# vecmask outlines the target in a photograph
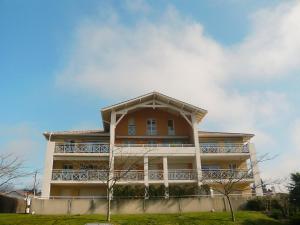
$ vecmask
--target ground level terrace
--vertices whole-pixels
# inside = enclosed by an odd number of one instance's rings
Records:
[[[149,184],[147,187],[143,184],[131,184],[131,185],[122,183],[124,184],[118,184],[114,186],[113,194],[114,198],[147,198],[167,198],[171,197],[214,196],[223,196],[218,190],[222,190],[222,187],[218,184],[215,183],[205,184],[199,187],[196,183],[169,184],[167,188],[164,184]],[[107,190],[105,184],[90,184],[82,183],[78,184],[73,184],[51,184],[50,200],[51,199],[61,198],[66,199],[70,198],[89,199],[107,199]],[[238,196],[243,195],[247,196],[252,195],[252,191],[250,186],[248,182],[244,182],[236,185],[237,190],[232,192],[232,195],[236,195]]]

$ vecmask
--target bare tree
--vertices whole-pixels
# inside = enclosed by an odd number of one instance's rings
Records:
[[[204,170],[202,175],[202,179],[203,184],[208,184],[213,181],[219,186],[211,188],[217,192],[224,196],[227,200],[229,205],[231,216],[232,221],[236,221],[235,216],[230,196],[236,192],[240,192],[249,190],[250,191],[252,190],[249,184],[244,186],[246,187],[242,187],[241,184],[246,184],[256,175],[253,168],[259,164],[266,161],[272,160],[275,157],[270,157],[266,154],[257,159],[255,163],[254,161],[250,167],[243,170],[232,169],[224,170]],[[261,188],[263,184],[257,184],[252,188],[256,189]],[[277,183],[280,181],[270,181],[267,185]]]
[[[120,180],[125,179],[127,178],[128,174],[134,172],[136,164],[140,163],[142,157],[143,159],[145,155],[151,151],[151,145],[150,148],[146,150],[143,154],[133,155],[135,154],[123,154],[122,152],[122,148],[116,148],[112,150],[112,154],[109,159],[107,163],[104,167],[102,172],[99,178],[106,186],[107,200],[107,208],[106,219],[109,223],[111,216],[111,201],[113,197],[113,190],[116,185]],[[117,152],[118,154],[118,166],[123,169],[120,171],[114,171],[115,166],[114,164],[115,156],[114,156]],[[139,176],[137,172],[133,177],[135,176]],[[130,176],[131,176],[132,179],[132,173]],[[144,174],[143,177],[144,179]]]
[[[8,193],[12,191],[15,181],[20,178],[24,178],[24,177],[29,175],[32,174],[32,173],[25,170],[24,165],[24,161],[19,158],[19,157],[12,154],[0,154],[0,192],[3,193]]]

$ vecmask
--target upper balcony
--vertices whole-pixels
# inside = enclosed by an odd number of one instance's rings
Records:
[[[225,156],[224,160],[225,159],[227,160],[232,159],[246,159],[250,157],[249,146],[248,144],[238,143],[225,143],[221,144],[217,143],[200,143],[200,147],[201,157],[204,159],[216,158],[216,157],[220,158],[220,156]]]
[[[109,153],[109,149],[110,149],[109,143],[86,142],[84,143],[56,143],[55,146],[54,153],[56,154],[80,153],[78,154],[87,153]]]
[[[116,144],[115,147],[115,157],[119,154],[123,155],[124,154],[140,156],[147,155],[164,156],[162,155],[183,156],[194,156],[195,154],[195,148],[194,144],[177,144],[163,143],[161,144]]]
[[[155,156],[165,155],[180,156],[184,155],[191,156],[195,155],[196,150],[194,144],[183,144],[161,143],[153,144],[115,144],[115,156],[118,156],[118,154],[124,154],[140,156],[147,154],[148,155],[157,155]],[[249,148],[248,144],[236,143],[227,143],[223,144],[215,143],[200,143],[200,151],[203,158],[212,158],[221,156],[242,157],[246,158],[249,157]],[[81,143],[55,143],[54,155],[74,155],[76,154],[81,155],[85,154],[89,155],[97,153],[100,154],[108,154],[110,150],[109,143],[91,142],[85,142]]]

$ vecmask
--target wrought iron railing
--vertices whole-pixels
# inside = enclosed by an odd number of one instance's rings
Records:
[[[149,180],[163,180],[164,178],[164,174],[163,170],[149,170],[148,172],[148,176]]]
[[[202,178],[207,180],[214,179],[220,180],[225,179],[251,179],[253,178],[253,174],[251,171],[245,170],[239,170],[221,169],[202,169]]]
[[[197,179],[197,174],[196,170],[186,169],[170,169],[172,170],[168,170],[168,179],[171,180],[193,180]]]
[[[215,143],[200,143],[200,151],[203,153],[249,153],[249,148],[248,144],[230,143],[221,144]]]
[[[154,147],[152,148],[163,147],[183,147],[181,148],[186,147],[194,147],[194,144],[117,144],[114,146],[119,147],[142,147],[149,148]]]
[[[114,173],[115,179],[119,181],[140,181],[144,180],[144,171],[142,170],[129,170],[131,171],[125,170],[115,170]]]
[[[56,143],[55,148],[55,153],[109,153],[109,144],[105,143]]]
[[[52,180],[56,181],[60,180],[58,181],[104,181],[108,178],[108,174],[109,174],[107,170],[66,170],[56,169],[52,171]]]

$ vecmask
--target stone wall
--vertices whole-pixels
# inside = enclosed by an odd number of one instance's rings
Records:
[[[228,211],[229,209],[228,202],[222,197],[209,197],[205,197],[158,199],[150,199],[146,200],[142,199],[118,199],[112,200],[111,210],[113,214],[130,214],[153,213],[170,213],[189,212],[212,211],[210,210],[219,211]],[[46,199],[33,199],[32,201],[31,212],[38,214],[106,214],[106,205],[107,203],[105,199]],[[244,205],[249,197],[244,197],[239,196],[235,197],[231,197],[233,208],[236,210],[242,209]]]

